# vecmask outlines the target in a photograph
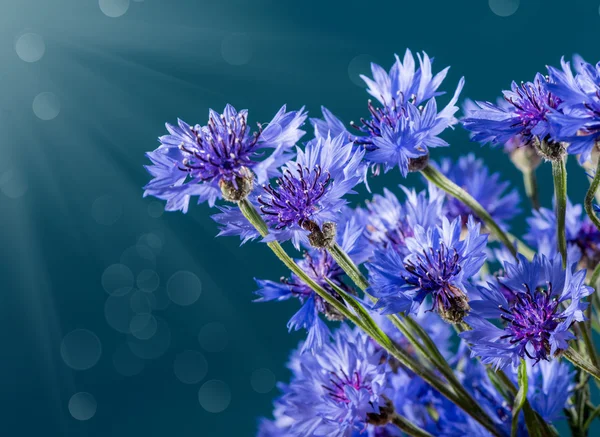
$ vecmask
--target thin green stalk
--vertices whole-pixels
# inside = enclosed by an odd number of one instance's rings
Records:
[[[523,178],[526,194],[530,201],[532,206],[536,210],[540,208],[537,185],[537,180],[536,176],[535,169],[523,170]]]
[[[512,242],[508,236],[485,209],[468,193],[449,179],[430,164],[420,171],[425,177],[429,181],[446,192],[459,200],[469,207],[474,213],[478,217],[484,222],[486,226],[496,237],[500,241],[510,250],[512,254],[516,256],[517,252]]]
[[[600,415],[600,406],[597,406],[588,417],[583,426],[583,431],[587,431],[591,425],[594,419]]]
[[[600,280],[600,263],[598,264],[597,264],[593,271],[592,275],[590,279],[590,286],[591,286],[595,289],[597,289],[598,283],[599,278]]]
[[[597,192],[600,185],[600,159],[599,157],[597,167],[594,175],[591,181],[590,186],[586,194],[584,203],[585,209],[587,214],[598,229],[600,230],[600,220],[596,215],[593,208],[593,203],[595,199],[595,195]],[[594,286],[594,284],[591,285]]]
[[[364,291],[370,286],[367,280],[355,264],[346,253],[338,244],[334,242],[328,249],[330,253],[337,263],[357,286],[363,291]]]
[[[581,370],[593,376],[596,380],[600,381],[600,369],[599,369],[587,360],[574,349],[571,347],[562,353],[567,360],[568,360],[574,365]]]
[[[598,361],[597,356],[594,345],[592,340],[591,335],[588,324],[582,321],[583,322],[578,322],[579,329],[586,349],[587,353],[590,358],[593,365],[598,369]]]
[[[275,254],[288,268],[308,285],[321,297],[347,318],[367,333],[403,365],[418,376],[476,420],[495,436],[502,437],[502,433],[497,428],[493,421],[486,415],[479,415],[471,409],[472,405],[448,386],[432,372],[425,368],[406,351],[391,341],[387,336],[383,337],[374,332],[365,322],[354,314],[344,305],[328,293],[307,275],[287,254],[278,242],[274,241],[266,243]],[[259,232],[264,237],[268,235],[268,227],[262,218],[250,202],[245,199],[238,202],[241,211],[248,220]]]
[[[552,161],[552,171],[554,183],[554,189],[556,205],[557,229],[557,238],[559,251],[562,257],[563,267],[566,267],[567,257],[566,228],[567,185],[566,161],[565,158],[560,158],[562,159]]]
[[[402,431],[410,436],[417,437],[433,437],[433,435],[422,429],[413,424],[401,416],[395,413],[392,417],[390,422]]]

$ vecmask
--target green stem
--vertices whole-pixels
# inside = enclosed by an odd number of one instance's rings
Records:
[[[571,347],[562,353],[567,360],[568,360],[574,365],[581,370],[593,376],[596,380],[600,381],[600,370],[581,355]]]
[[[425,177],[428,180],[438,187],[459,200],[469,207],[474,213],[474,214],[484,222],[486,226],[496,237],[500,241],[510,250],[512,254],[516,256],[517,252],[512,242],[508,236],[485,209],[468,193],[449,179],[430,164],[420,171]]]
[[[600,406],[597,406],[592,412],[584,423],[583,428],[584,431],[588,430],[592,423],[594,419],[600,415]]]
[[[598,361],[591,335],[588,324],[584,322],[578,322],[579,329],[588,355],[589,356],[594,367],[598,368]]]
[[[413,424],[401,416],[396,413],[395,412],[390,421],[394,425],[409,436],[418,437],[433,437],[433,435],[422,429]]]
[[[367,333],[404,366],[414,373],[484,426],[494,436],[502,437],[502,433],[497,428],[493,421],[486,415],[478,415],[473,409],[471,404],[453,390],[433,373],[424,367],[406,351],[391,341],[387,336],[383,337],[374,332],[365,321],[359,318],[338,300],[329,294],[306,274],[287,254],[277,241],[267,242],[269,247],[275,254],[288,268],[308,285],[321,297],[347,318]],[[268,227],[258,212],[248,200],[244,199],[238,202],[240,210],[248,220],[259,232],[264,237],[268,235]]]
[[[370,286],[367,280],[356,265],[341,247],[337,243],[333,243],[328,249],[328,250],[337,263],[357,286],[363,291],[364,291]]]
[[[600,220],[596,215],[593,209],[593,203],[600,184],[600,158],[599,158],[597,167],[594,175],[591,181],[590,186],[586,194],[584,203],[585,209],[587,214],[598,229],[600,230]],[[591,285],[594,286],[594,283]],[[595,268],[598,269],[598,267]]]
[[[567,186],[566,162],[565,158],[560,158],[562,159],[552,161],[552,171],[554,183],[554,187],[556,206],[557,228],[557,239],[559,251],[562,257],[563,267],[566,267],[567,258],[566,227]]]
[[[540,208],[537,186],[537,180],[536,176],[535,169],[530,169],[522,172],[526,194],[530,201],[532,206],[536,210]]]
[[[591,286],[595,289],[597,289],[598,281],[600,278],[600,263],[598,264],[597,264],[592,273],[592,275],[590,279],[590,286]]]

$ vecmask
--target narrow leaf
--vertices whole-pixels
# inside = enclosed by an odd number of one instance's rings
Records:
[[[519,415],[525,403],[527,397],[528,387],[528,383],[526,363],[522,358],[518,370],[518,382],[519,388],[516,396],[514,402],[512,413],[513,414],[511,432],[511,437],[516,437],[518,430]]]

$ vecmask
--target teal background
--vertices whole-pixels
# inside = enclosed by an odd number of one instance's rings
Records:
[[[252,389],[251,378],[255,369],[269,368],[280,381],[288,378],[283,363],[302,335],[287,335],[285,324],[297,307],[295,303],[252,304],[253,277],[277,279],[285,272],[263,246],[251,243],[240,248],[238,239],[215,239],[216,230],[207,205],[192,206],[188,214],[158,212],[151,199],[142,199],[142,187],[147,181],[144,152],[155,148],[165,121],[205,122],[209,106],[220,110],[228,102],[239,108],[249,108],[252,121],[267,122],[284,102],[292,109],[304,105],[316,117],[322,104],[347,121],[365,116],[367,95],[356,79],[372,58],[388,68],[396,52],[424,50],[436,59],[436,70],[452,65],[445,85],[450,90],[464,74],[467,84],[462,96],[492,100],[514,80],[530,80],[536,72],[577,51],[592,63],[598,60],[599,1],[562,1],[522,0],[515,14],[504,18],[493,13],[487,0],[423,1],[279,1],[105,0],[104,5],[128,6],[122,17],[105,16],[96,0],[1,0],[0,5],[0,345],[0,406],[3,435],[91,436],[242,436],[255,434],[257,417],[269,414],[276,390],[261,394]],[[146,361],[142,373],[126,378],[115,371],[112,354],[126,343],[126,335],[115,332],[106,322],[104,307],[107,297],[100,280],[107,266],[123,261],[135,273],[150,267],[158,273],[162,284],[155,294],[161,296],[172,274],[182,269],[194,273],[202,283],[202,296],[191,306],[170,305],[156,313],[168,324],[171,335],[170,347],[159,359]],[[60,352],[62,338],[77,327],[94,332],[100,340],[103,352],[96,366],[78,372],[66,366]],[[471,144],[461,128],[444,133],[452,148],[435,150],[431,157],[455,156],[472,151],[485,158],[493,171],[500,171],[522,191],[520,176],[500,151]],[[201,351],[208,363],[208,372],[199,384],[183,385],[173,374],[174,356],[186,349]],[[201,384],[213,378],[227,383],[232,398],[227,410],[216,414],[205,411],[197,400]],[[227,345],[221,352],[202,351],[196,336],[208,322],[225,325]],[[77,392],[90,392],[98,402],[95,417],[79,422],[69,415],[68,400]],[[16,52],[17,41],[27,31],[42,36],[46,48],[38,62],[24,62]],[[580,202],[586,189],[585,174],[570,160],[569,195]],[[55,94],[41,110],[60,110],[55,118],[45,121],[34,115],[33,101],[42,91]],[[141,257],[138,239],[151,232],[162,243],[153,256]],[[539,171],[542,198],[548,206],[551,193],[550,169],[544,165]],[[375,190],[403,182],[397,171],[375,181]],[[418,186],[420,179],[412,174],[405,183]],[[498,1],[510,9],[517,0]],[[513,230],[523,231],[523,222],[514,224]]]

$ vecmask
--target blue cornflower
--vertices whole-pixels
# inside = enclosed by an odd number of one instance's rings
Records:
[[[552,134],[552,129],[548,119],[548,114],[559,106],[561,100],[548,90],[548,79],[538,73],[533,82],[527,82],[519,85],[515,82],[512,83],[510,91],[503,91],[505,103],[495,104],[488,102],[476,101],[475,106],[469,105],[462,123],[465,128],[470,131],[472,140],[485,144],[500,145],[510,144],[512,149],[517,145],[524,146],[531,145],[537,140],[545,140]]]
[[[554,422],[564,418],[563,411],[575,389],[575,383],[574,379],[575,373],[570,365],[564,361],[557,359],[549,362],[542,361],[535,365],[529,360],[527,362],[527,373],[529,378],[528,391],[527,397],[530,402],[533,409],[547,422]]]
[[[178,119],[178,126],[166,124],[169,134],[159,138],[161,145],[155,150],[146,154],[153,164],[145,167],[154,178],[145,186],[144,196],[150,195],[167,201],[166,210],[180,210],[187,213],[190,196],[198,196],[198,203],[206,201],[212,206],[221,195],[220,184],[230,184],[236,187],[246,179],[253,177],[253,172],[259,184],[265,183],[269,178],[279,174],[277,168],[292,157],[291,149],[304,133],[300,128],[306,118],[306,114],[303,110],[286,112],[286,106],[282,107],[269,124],[264,127],[260,125],[255,133],[251,133],[251,129],[248,125],[248,110],[236,111],[231,105],[227,105],[221,115],[210,109],[208,125],[204,126],[188,124]],[[272,153],[264,159],[260,159],[264,149],[272,149]]]
[[[367,265],[370,275],[371,287],[366,291],[379,299],[376,306],[386,314],[402,312],[416,313],[423,301],[429,297],[432,301],[432,308],[448,323],[459,323],[469,310],[467,291],[469,278],[476,275],[485,261],[485,249],[487,242],[487,235],[480,235],[480,224],[471,218],[468,220],[465,237],[461,240],[462,223],[459,218],[450,223],[444,216],[441,226],[431,227],[426,229],[416,225],[414,237],[409,238],[405,241],[410,254],[404,257],[395,251],[377,251],[372,262]]]
[[[281,301],[293,298],[299,299],[302,305],[289,321],[287,326],[290,331],[302,329],[307,329],[308,335],[303,348],[312,349],[320,347],[329,338],[330,332],[327,326],[320,317],[322,313],[329,321],[339,321],[344,319],[343,315],[333,308],[316,293],[301,279],[294,274],[287,278],[281,278],[280,282],[256,279],[259,289],[255,292],[259,297],[255,302]],[[302,270],[325,290],[343,303],[342,297],[338,295],[327,281],[328,280],[349,294],[355,294],[354,290],[347,286],[343,280],[345,273],[326,250],[311,249],[305,252],[303,258],[296,261]],[[362,235],[363,223],[350,208],[345,208],[340,216],[339,227],[336,239],[344,251],[349,254],[355,263],[360,264],[370,255],[370,250]]]
[[[367,203],[366,229],[365,233],[376,249],[385,250],[391,248],[404,255],[407,254],[406,239],[414,236],[414,227],[419,226],[426,228],[437,225],[441,222],[444,193],[433,185],[429,185],[428,192],[423,191],[419,193],[401,186],[406,196],[406,201],[402,204],[390,190],[384,189],[383,195],[374,195],[371,201]]]
[[[593,65],[586,62],[579,56],[575,54],[573,62],[577,75],[574,76],[569,63],[561,58],[561,70],[553,67],[548,67],[550,77],[553,81],[548,87],[552,93],[559,97],[561,101],[558,111],[553,112],[550,116],[550,120],[555,126],[559,133],[569,144],[567,151],[571,154],[579,154],[581,162],[587,161],[595,145],[600,139],[600,63]]]
[[[515,188],[507,192],[509,185],[508,181],[501,182],[499,173],[490,174],[482,159],[478,159],[471,153],[466,156],[460,157],[455,164],[449,159],[442,159],[440,169],[445,175],[459,186],[464,189],[488,211],[495,221],[505,228],[509,228],[506,223],[520,213],[519,204],[519,194]],[[480,221],[471,209],[453,196],[449,196],[445,205],[448,218],[453,219],[459,216],[465,224],[470,214]]]
[[[464,84],[464,78],[461,79],[451,100],[439,113],[435,97],[443,94],[438,89],[446,75],[449,67],[433,76],[431,69],[432,60],[425,53],[417,55],[419,62],[419,68],[415,69],[415,59],[408,49],[402,62],[396,55],[396,61],[388,73],[377,64],[371,64],[373,79],[360,75],[368,87],[368,92],[383,106],[375,107],[370,100],[368,106],[370,114],[369,119],[361,119],[361,126],[350,123],[360,132],[353,140],[358,144],[362,144],[368,151],[366,158],[373,163],[384,165],[386,171],[397,166],[405,177],[409,170],[418,170],[427,163],[428,148],[447,146],[447,142],[437,136],[444,130],[458,122],[454,115],[458,109],[455,105]],[[338,130],[344,127],[325,113],[325,125]]]
[[[499,285],[489,282],[486,287],[479,287],[480,300],[471,300],[471,313],[465,320],[473,330],[462,333],[461,337],[470,343],[473,355],[480,356],[483,363],[492,365],[497,368],[504,368],[511,364],[517,365],[520,358],[529,358],[537,362],[549,359],[568,348],[568,341],[575,338],[569,330],[573,323],[584,320],[584,311],[588,304],[582,299],[592,293],[593,289],[585,285],[585,269],[574,273],[572,267],[563,270],[560,256],[550,259],[537,254],[531,262],[520,254],[518,264],[505,263],[505,276],[498,280],[504,289],[500,292]]]
[[[281,241],[292,239],[296,247],[308,238],[308,232],[314,236],[319,233],[326,222],[337,222],[338,214],[347,201],[342,197],[352,192],[353,188],[363,179],[362,162],[364,151],[354,149],[344,136],[339,135],[335,137],[319,138],[308,143],[304,151],[298,150],[296,160],[286,164],[282,174],[275,185],[265,185],[263,194],[258,196],[261,210],[267,223],[274,231],[274,237]]]
[[[342,325],[334,334],[333,341],[325,343],[318,354],[300,354],[301,363],[293,369],[294,375],[281,399],[283,407],[282,414],[291,418],[295,423],[289,430],[291,436],[317,436],[350,437],[354,431],[365,430],[372,415],[380,415],[380,408],[387,406],[386,389],[387,370],[382,351],[373,353],[369,338],[361,332]]]
[[[600,260],[600,233],[589,217],[583,213],[582,205],[576,204],[574,205],[567,199],[566,222],[565,232],[569,253],[569,259],[573,261],[579,260],[581,266],[585,268],[593,268]],[[547,257],[553,258],[557,254],[556,215],[554,210],[542,208],[533,212],[533,217],[526,219],[529,226],[528,233],[524,235],[525,240],[536,248]]]

